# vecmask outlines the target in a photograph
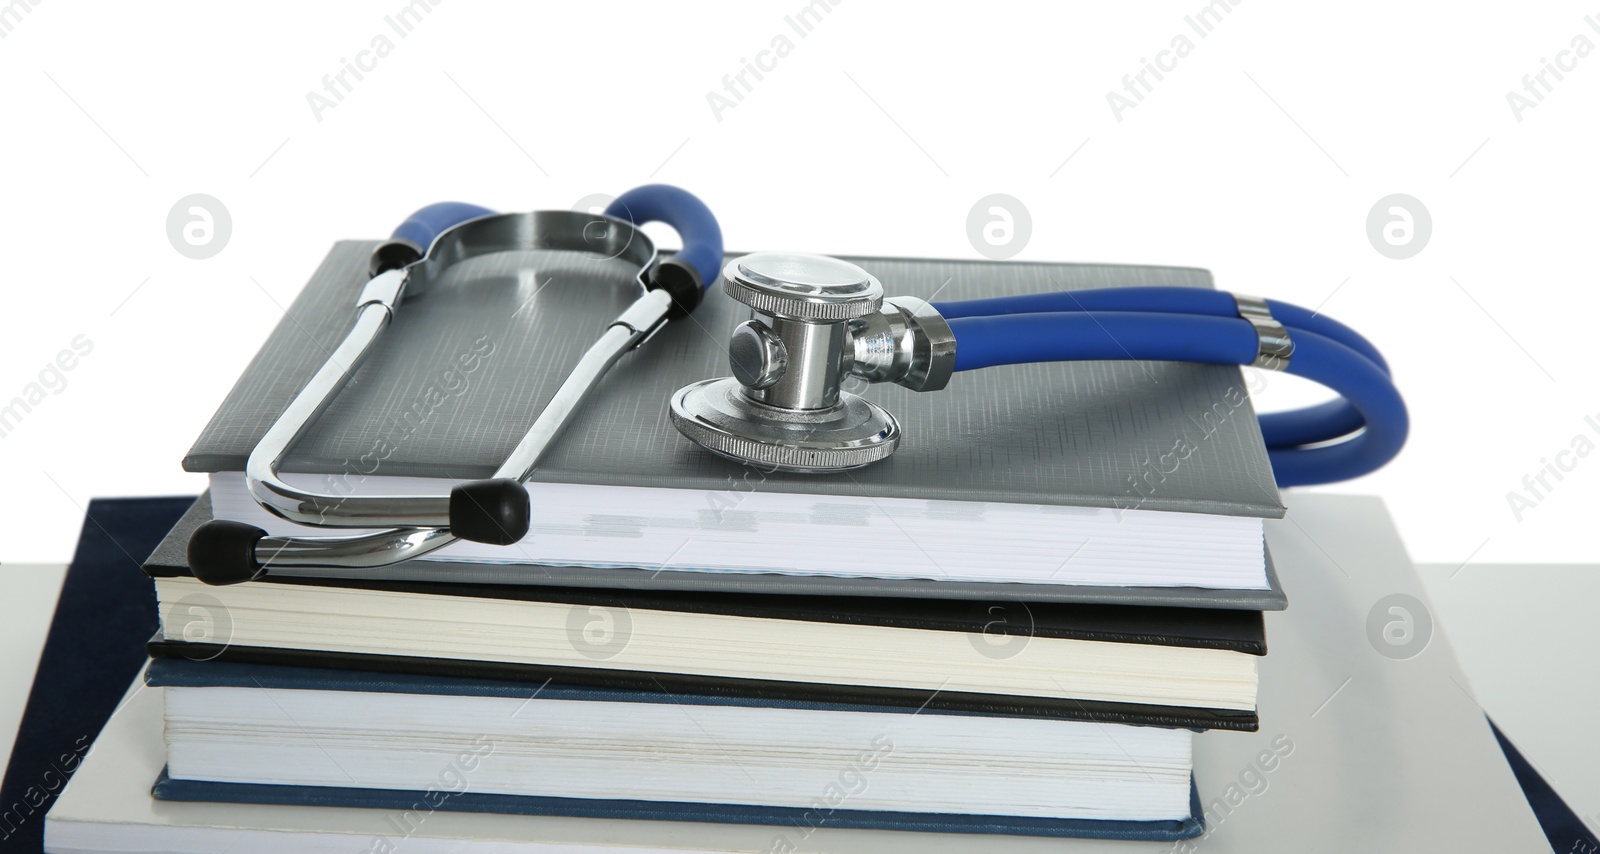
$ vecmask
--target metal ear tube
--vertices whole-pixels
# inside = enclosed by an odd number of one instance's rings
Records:
[[[472,205],[441,203],[416,211],[371,256],[370,278],[356,299],[356,318],[338,349],[307,383],[254,448],[246,464],[246,483],[257,504],[275,515],[302,525],[324,528],[381,528],[378,532],[320,536],[273,536],[251,524],[217,519],[202,525],[189,540],[188,559],[195,576],[209,584],[232,584],[261,577],[275,567],[307,566],[373,569],[416,558],[462,539],[501,545],[515,543],[528,532],[533,512],[523,484],[586,398],[621,357],[639,347],[672,318],[684,316],[700,302],[704,285],[722,258],[722,231],[702,201],[675,186],[645,185],[619,196],[601,217],[571,210],[500,214]],[[457,485],[448,495],[333,495],[297,486],[282,478],[279,470],[292,450],[355,374],[406,300],[437,284],[448,267],[475,257],[506,251],[584,253],[624,262],[637,272],[626,284],[638,294],[632,304],[605,327],[491,478]],[[659,259],[654,244],[638,226],[661,221],[677,231],[685,247],[672,258]]]

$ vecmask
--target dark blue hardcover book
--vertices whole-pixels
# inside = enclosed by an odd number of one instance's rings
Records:
[[[151,792],[161,800],[371,808],[427,813],[435,810],[616,819],[667,820],[788,826],[804,829],[817,827],[1167,841],[1194,838],[1204,830],[1201,806],[1191,780],[1190,815],[1182,820],[1134,821],[863,810],[816,804],[808,807],[530,796],[442,790],[408,790],[214,782],[171,778],[164,770]],[[904,708],[789,700],[762,700],[737,695],[687,694],[547,683],[533,692],[526,683],[414,674],[358,672],[178,659],[152,660],[145,679],[151,687],[253,687],[271,690],[329,690],[386,693],[527,698],[534,692],[543,701],[575,700],[809,709],[906,715]]]
[[[425,814],[435,810],[611,819],[661,820],[789,826],[801,829],[836,828],[1163,841],[1177,841],[1196,837],[1205,829],[1198,795],[1191,784],[1190,817],[1180,821],[1125,821],[877,811],[819,807],[799,808],[733,804],[697,804],[654,801],[585,799],[523,796],[440,790],[417,791],[229,783],[172,779],[164,771],[151,790],[160,800],[384,809]]]
[[[139,566],[192,503],[192,498],[93,499],[87,509],[77,548],[63,584],[0,789],[0,851],[40,851],[45,816],[74,773],[145,659],[144,643],[157,624],[155,595]]]

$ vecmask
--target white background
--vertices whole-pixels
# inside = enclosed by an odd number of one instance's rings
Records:
[[[197,493],[204,479],[180,472],[182,454],[334,240],[383,237],[413,207],[446,198],[504,209],[567,208],[582,197],[656,180],[689,187],[721,214],[729,247],[909,256],[978,257],[966,236],[967,211],[985,194],[1010,193],[1029,209],[1034,232],[1018,259],[1205,266],[1221,287],[1316,307],[1366,333],[1388,356],[1414,416],[1410,445],[1384,472],[1331,488],[1383,495],[1417,559],[1436,563],[1592,560],[1600,452],[1583,459],[1518,522],[1506,498],[1581,433],[1600,443],[1584,416],[1600,414],[1594,379],[1596,130],[1600,51],[1581,60],[1518,122],[1505,96],[1581,33],[1600,45],[1581,2],[1477,10],[1451,5],[1240,3],[1203,39],[1183,21],[1204,3],[893,5],[843,0],[803,39],[784,24],[803,0],[687,8],[680,4],[566,3],[540,8],[445,0],[403,39],[384,23],[404,2],[180,5],[42,2],[29,11],[17,0],[0,43],[0,233],[5,251],[0,404],[18,394],[80,333],[94,348],[0,443],[0,560],[66,560],[91,496]],[[1409,261],[1382,257],[1366,238],[1367,211],[1389,193],[1411,193],[1432,212],[1432,240]],[[190,260],[168,243],[165,220],[175,201],[194,192],[214,195],[232,213],[232,238],[215,258]],[[1182,31],[1195,48],[1118,122],[1105,97]],[[336,107],[315,117],[306,97],[382,32],[395,46]],[[706,96],[782,32],[795,46],[735,107],[715,116]],[[1291,378],[1274,377],[1261,404],[1268,409],[1313,398]]]

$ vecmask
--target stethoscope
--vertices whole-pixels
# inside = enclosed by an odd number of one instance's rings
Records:
[[[722,261],[722,236],[715,218],[700,200],[675,186],[647,185],[621,195],[600,215],[571,211],[499,214],[471,205],[445,202],[416,211],[372,254],[371,277],[357,300],[355,321],[343,342],[258,443],[245,467],[251,495],[269,512],[302,525],[333,528],[385,528],[379,532],[337,536],[273,536],[247,523],[215,519],[196,530],[187,549],[191,569],[205,583],[227,584],[250,580],[282,566],[372,570],[424,555],[460,539],[506,546],[526,537],[533,516],[524,482],[581,403],[617,360],[698,304]],[[1184,287],[1109,288],[939,303],[885,295],[880,281],[856,264],[820,255],[765,252],[735,258],[720,272],[726,294],[751,308],[752,317],[734,329],[727,352],[733,376],[702,381],[677,390],[668,402],[671,421],[681,434],[716,455],[768,471],[832,474],[885,460],[898,447],[904,432],[891,413],[843,387],[850,383],[892,382],[919,392],[943,389],[956,373],[1003,365],[1068,360],[1176,361],[1253,366],[1297,375],[1330,387],[1341,398],[1304,409],[1260,415],[1260,427],[1280,487],[1346,480],[1377,470],[1400,451],[1408,430],[1407,412],[1381,354],[1358,333],[1322,314],[1273,300]],[[622,260],[637,268],[635,301],[604,329],[493,477],[456,486],[448,496],[329,495],[294,487],[278,475],[283,459],[348,382],[405,300],[421,294],[451,266],[474,256],[513,250],[578,251]],[[684,249],[662,260],[640,225],[661,222],[677,231]]]

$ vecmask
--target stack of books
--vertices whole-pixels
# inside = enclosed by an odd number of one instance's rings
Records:
[[[1239,369],[1163,363],[1025,365],[962,378],[939,395],[873,391],[909,428],[905,446],[891,459],[857,472],[818,477],[755,472],[714,457],[676,436],[664,412],[672,389],[725,371],[722,343],[745,309],[713,294],[692,323],[671,326],[613,372],[528,483],[535,519],[529,537],[507,548],[462,542],[415,562],[375,571],[275,570],[263,580],[215,589],[192,579],[182,554],[191,531],[211,517],[252,523],[274,534],[309,533],[256,507],[240,474],[250,450],[341,334],[372,244],[339,243],[195,444],[184,465],[211,474],[210,488],[148,562],[163,616],[145,679],[165,696],[166,769],[152,791],[158,799],[391,809],[413,824],[440,810],[771,825],[794,847],[818,827],[1178,840],[1203,830],[1192,780],[1194,730],[1257,730],[1257,663],[1267,651],[1261,612],[1286,606],[1263,543],[1263,520],[1283,512]],[[284,467],[317,491],[370,494],[439,493],[494,470],[615,306],[595,305],[592,329],[576,321],[601,284],[548,276],[532,311],[522,288],[473,282],[437,289],[407,314]],[[1137,284],[1210,286],[1203,270],[861,259],[890,292],[964,298],[1053,289]]]

